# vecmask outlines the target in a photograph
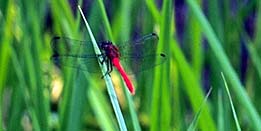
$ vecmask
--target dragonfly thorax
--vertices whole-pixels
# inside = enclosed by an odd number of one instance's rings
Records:
[[[114,45],[111,43],[113,42],[107,41],[103,42],[102,42],[100,46],[101,50],[105,53],[108,58],[109,56],[109,59],[118,58],[120,57],[120,54],[118,48]]]

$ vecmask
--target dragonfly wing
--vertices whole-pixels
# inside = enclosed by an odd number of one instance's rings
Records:
[[[159,38],[157,34],[153,33],[151,33],[133,41],[130,41],[123,44],[121,44],[117,46],[119,49],[121,57],[121,62],[125,69],[129,74],[138,74],[138,73],[154,67],[161,64],[166,61],[167,57],[164,53],[156,54],[157,45]]]
[[[53,50],[53,54],[51,58],[54,63],[60,67],[70,67],[75,68],[93,73],[99,72],[99,68],[98,61],[91,43],[89,42],[75,40],[65,37],[54,37],[52,40],[51,45]]]
[[[66,37],[54,37],[51,42],[51,44],[53,51],[53,55],[81,55],[85,54],[90,55],[94,55],[95,53],[92,45],[91,42],[86,41],[82,41],[76,40]]]
[[[161,53],[159,54],[154,54],[143,56],[137,57],[139,56],[127,56],[121,57],[121,63],[128,74],[137,74],[143,71],[145,71],[159,65],[163,63],[167,60],[167,56],[165,54]]]
[[[120,54],[124,57],[125,56],[144,56],[148,55],[155,54],[157,47],[157,45],[159,38],[156,33],[152,33],[147,35],[146,35],[138,39],[131,41],[126,42],[122,44],[117,45],[117,46],[119,49]]]
[[[97,59],[96,57],[80,58],[78,55],[77,57],[73,56],[65,55],[67,56],[63,56],[59,55],[61,56],[52,56],[52,60],[55,64],[56,65],[59,67],[69,67],[92,73],[99,73],[100,71],[100,70]]]

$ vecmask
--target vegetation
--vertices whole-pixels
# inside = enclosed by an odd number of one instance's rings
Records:
[[[125,125],[130,130],[149,130],[154,131],[163,130],[201,130],[205,131],[226,130],[261,130],[261,121],[260,117],[261,109],[261,96],[259,95],[261,82],[261,58],[260,54],[261,48],[261,1],[211,0],[207,1],[195,0],[178,1],[166,0],[92,0],[66,1],[62,0],[32,1],[0,0],[0,7],[0,124],[0,130],[66,130],[70,131],[75,130],[125,130]],[[168,60],[155,68],[146,70],[138,75],[132,75],[131,77],[136,89],[136,93],[133,97],[128,91],[119,73],[115,70],[109,75],[101,79],[102,74],[95,74],[72,68],[59,68],[49,59],[52,55],[51,39],[55,36],[64,36],[75,39],[95,42],[90,35],[93,34],[96,41],[109,40],[117,44],[140,37],[154,31],[159,37],[157,52],[164,52]],[[92,30],[87,30],[77,5],[80,5]],[[113,85],[108,86],[111,78]],[[118,102],[121,109],[116,108]],[[117,99],[112,93],[116,92]],[[124,120],[120,119],[122,114]]]

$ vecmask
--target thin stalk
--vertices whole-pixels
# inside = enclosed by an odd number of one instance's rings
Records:
[[[138,117],[136,112],[135,111],[135,106],[131,96],[127,88],[123,88],[123,89],[125,96],[126,102],[127,102],[130,113],[131,120],[132,126],[133,124],[133,129],[136,131],[141,131],[141,127],[140,126]]]
[[[159,24],[160,20],[159,22],[161,14],[160,13],[157,8],[154,1],[152,0],[146,0],[145,3],[146,1],[146,5],[147,7],[151,13],[153,17],[157,24],[158,22]]]
[[[222,48],[220,40],[219,40],[214,32],[214,31],[210,24],[207,20],[197,3],[193,0],[187,0],[187,2],[200,24],[203,31],[206,37],[209,42],[209,44],[221,67],[229,81],[232,85],[232,89],[235,93],[238,100],[245,110],[247,110],[247,114],[251,120],[255,130],[261,130],[261,120],[258,113],[250,99],[247,93],[239,79],[226,54],[225,53],[223,48]]]
[[[108,34],[109,38],[112,42],[114,42],[114,38],[113,37],[111,27],[110,29],[111,26],[108,19],[104,5],[102,0],[98,0],[98,3],[100,7],[102,15],[103,20],[104,20],[105,27],[107,32],[106,34]]]
[[[125,97],[127,101],[130,113],[131,119],[132,124],[135,131],[140,131],[141,129],[137,115],[135,111],[134,104],[131,96],[130,95],[128,90],[126,89],[128,88],[124,88],[124,91]],[[108,37],[113,43],[114,41],[114,39],[112,33],[111,25],[110,25],[108,17],[106,12],[105,7],[103,3],[103,0],[98,0],[98,1],[102,15],[102,21],[104,21],[105,27],[105,29],[108,35]]]
[[[248,51],[251,59],[254,66],[255,68],[256,66],[257,74],[258,74],[260,79],[261,79],[261,67],[260,69],[261,65],[261,62],[260,57],[256,48],[255,47],[254,43],[253,43],[246,33],[242,32],[244,33],[243,37],[245,40],[247,44],[246,45]]]
[[[114,88],[112,81],[109,75],[105,73],[107,72],[107,67],[106,63],[102,64],[99,61],[102,61],[102,58],[100,57],[98,57],[98,61],[100,67],[102,71],[104,78],[111,102],[113,106],[114,111],[116,115],[117,120],[121,131],[127,131],[126,125],[120,108],[119,104]],[[97,55],[101,54],[101,52],[98,46],[93,34],[92,33],[91,28],[90,28],[88,23],[82,11],[80,6],[78,6],[78,8],[81,14],[84,21],[89,34],[94,48],[94,50],[96,54]]]
[[[171,95],[170,91],[173,90],[170,88],[172,88],[170,84],[170,61],[166,61],[166,63],[162,64],[160,67],[155,69],[154,76],[153,86],[152,97],[151,118],[151,126],[150,130],[152,131],[165,130],[169,130],[171,127],[171,117],[172,113],[171,108]],[[165,0],[163,4],[163,8],[161,12],[162,13],[160,21],[160,25],[159,44],[157,50],[158,53],[164,51],[164,53],[169,54],[170,54],[171,37],[172,35],[171,29],[172,13],[173,13],[172,2],[171,0]]]
[[[203,102],[201,104],[199,110],[196,114],[187,131],[195,131],[197,126],[197,124],[199,120],[200,115],[202,111],[204,108],[204,107],[207,103],[208,98],[210,94],[212,91],[212,87],[211,87],[205,97]]]
[[[225,126],[224,122],[225,124],[224,113],[224,108],[222,99],[223,95],[222,97],[222,91],[220,87],[218,90],[218,99],[217,97],[218,101],[218,114],[217,117],[218,117],[217,121],[218,119],[217,124],[218,125],[217,130],[222,131],[225,129],[224,124]]]
[[[231,107],[232,111],[236,126],[238,131],[242,131],[241,130],[238,119],[235,109],[233,103],[230,93],[230,91],[229,91],[227,83],[224,76],[222,72],[221,73],[222,77],[224,82],[227,94],[228,94],[229,100]]]
[[[99,93],[98,93],[97,89],[93,88],[89,88],[87,96],[88,96],[88,99],[90,103],[95,111],[94,112],[96,116],[96,118],[99,124],[101,124],[101,129],[105,131],[113,131],[117,129],[115,125],[114,127],[114,124],[111,124],[111,119],[109,118],[111,118],[109,114],[104,109],[104,105],[103,100],[100,99],[102,99],[102,95]],[[93,83],[92,81],[91,86],[95,86],[94,81]],[[87,76],[86,74],[85,76]]]

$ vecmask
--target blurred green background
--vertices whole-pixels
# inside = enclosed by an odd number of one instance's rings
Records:
[[[261,63],[260,59],[261,43],[261,0],[177,0],[173,1],[169,0],[83,0],[76,1],[52,0],[41,1],[33,0],[0,0],[0,119],[0,130],[44,130],[66,130],[70,131],[83,130],[93,131],[100,130],[120,131],[119,124],[126,124],[127,130],[149,130],[153,131],[182,130],[201,130],[205,131],[226,130],[261,130],[261,121],[260,117],[261,107],[261,78]],[[69,68],[60,69],[54,65],[50,59],[52,51],[50,44],[53,36],[65,36],[76,39],[90,41],[89,36],[76,5],[81,6],[97,41],[110,40],[116,43],[126,41],[153,32],[159,34],[158,51],[167,53],[168,60],[163,64],[147,71],[138,76],[132,76],[136,91],[135,96],[130,96],[117,72],[113,71],[111,75],[116,93],[118,98],[125,123],[117,121],[104,81],[100,76]],[[230,100],[225,87],[230,90],[232,100]],[[209,97],[205,94],[212,88]],[[234,109],[230,106],[233,101]],[[221,71],[225,75],[223,80]]]

